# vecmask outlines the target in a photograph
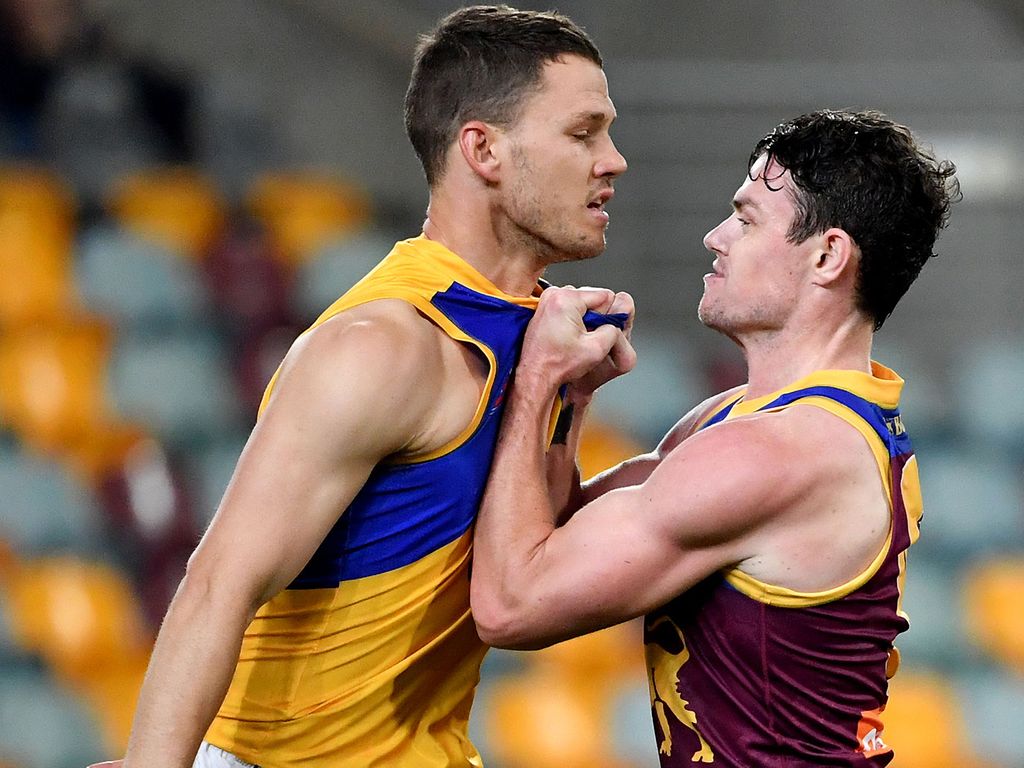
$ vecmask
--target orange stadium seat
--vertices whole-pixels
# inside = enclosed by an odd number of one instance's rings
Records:
[[[70,556],[54,556],[21,561],[8,566],[3,579],[13,633],[22,647],[39,655],[65,680],[81,682],[120,667],[127,659],[147,656],[151,641],[136,598],[128,582],[121,573],[106,565],[86,562]]]
[[[73,312],[77,304],[74,294],[71,261],[71,232],[63,223],[46,218],[38,218],[23,210],[0,208],[0,327],[9,327],[34,321],[50,321]]]
[[[61,222],[70,228],[75,215],[76,201],[69,185],[50,171],[41,167],[27,166],[2,166],[0,170],[0,211],[8,211],[15,210],[29,215],[36,219],[46,219],[56,222]]]
[[[578,680],[571,680],[549,671],[535,670],[522,675],[500,679],[490,690],[489,700],[484,703],[484,726],[495,762],[508,768],[640,768],[615,756],[610,734],[611,699],[609,692],[598,684],[580,686]]]
[[[73,307],[73,296],[70,259],[76,204],[72,193],[66,183],[44,169],[32,167],[0,166],[0,276],[0,327],[28,321],[48,320]]]
[[[120,573],[106,565],[86,562],[69,557],[51,557],[17,562],[8,556],[2,579],[12,626],[12,633],[24,648],[40,656],[56,674],[57,678],[91,704],[99,718],[108,748],[121,751],[126,743],[132,708],[142,681],[152,640],[131,587]]]
[[[889,701],[882,716],[885,725],[883,737],[894,748],[896,755],[895,764],[903,768],[961,768],[966,765],[975,768],[995,768],[972,752],[965,735],[967,730],[962,714],[959,710],[957,693],[950,682],[939,675],[902,670],[891,680]]]
[[[634,764],[616,757],[612,737],[611,717],[617,691],[622,685],[644,679],[645,671],[639,623],[632,622],[561,643],[527,655],[528,670],[523,674],[498,680],[489,691],[489,700],[482,708],[489,743],[502,765],[527,768],[590,766],[594,768],[627,768]]]
[[[599,473],[643,452],[643,448],[633,439],[622,431],[591,417],[586,423],[582,432],[579,450],[579,461],[581,477],[587,479]]]
[[[108,207],[113,216],[125,227],[169,245],[191,257],[202,258],[221,230],[225,221],[225,207],[217,191],[209,180],[196,170],[186,167],[167,167],[143,171],[127,176],[114,185],[108,200]]]
[[[1024,674],[1024,556],[997,558],[978,564],[967,572],[963,588],[963,608],[967,616],[966,624],[971,639],[993,657]]]
[[[249,192],[247,203],[250,212],[269,229],[277,250],[288,266],[295,266],[312,258],[318,249],[332,240],[350,234],[367,223],[370,218],[370,207],[366,193],[354,186],[322,175],[293,173],[289,174],[268,174],[258,179]]]
[[[71,445],[95,429],[97,424],[109,421],[104,394],[104,369],[108,353],[109,330],[98,321],[88,323],[30,327],[0,335],[0,417],[27,442],[43,450],[52,451]]]

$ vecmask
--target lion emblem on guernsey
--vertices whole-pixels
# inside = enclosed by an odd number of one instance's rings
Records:
[[[645,643],[646,656],[649,669],[649,680],[651,699],[662,734],[659,750],[664,756],[671,756],[673,747],[672,737],[666,707],[678,722],[693,731],[699,741],[700,747],[690,758],[693,763],[714,763],[714,752],[697,729],[697,716],[689,707],[689,702],[682,698],[678,689],[678,674],[690,657],[681,629],[668,617],[664,615],[647,619],[646,627],[648,635],[667,625],[678,639],[679,652],[673,653],[656,641]]]

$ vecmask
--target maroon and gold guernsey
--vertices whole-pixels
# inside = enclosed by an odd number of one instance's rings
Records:
[[[874,362],[871,374],[852,371],[819,371],[772,395],[746,401],[740,395],[713,412],[701,428],[752,413],[779,410],[796,403],[824,408],[858,429],[872,448],[890,504],[890,528],[886,541],[869,567],[855,578],[829,591],[805,593],[763,583],[736,569],[720,571],[645,618],[645,640],[655,728],[663,768],[708,764],[724,768],[878,767],[890,764],[894,753],[883,737],[881,717],[887,700],[887,680],[895,674],[899,658],[892,642],[910,626],[901,606],[907,547],[917,538],[922,509],[916,460],[897,408],[903,381],[893,372]]]

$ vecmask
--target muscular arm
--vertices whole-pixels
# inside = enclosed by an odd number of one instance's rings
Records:
[[[540,323],[528,333],[476,529],[472,600],[478,631],[486,642],[505,647],[526,648],[539,647],[641,615],[664,603],[717,570],[744,562],[765,550],[764,541],[812,505],[805,502],[819,478],[812,452],[824,453],[820,445],[810,445],[802,415],[776,414],[746,417],[682,439],[688,428],[685,424],[666,447],[666,453],[642,482],[610,490],[589,502],[560,528],[549,500],[544,471],[543,436],[547,405],[559,383],[574,376],[574,348],[545,342]]]
[[[288,354],[272,398],[246,445],[218,511],[193,556],[161,628],[139,700],[125,763],[127,768],[190,766],[199,744],[226,691],[238,657],[242,635],[259,607],[294,579],[381,458],[414,444],[428,416],[439,357],[424,340],[423,323],[409,306],[378,302],[341,314],[302,337]]]
[[[761,524],[797,497],[801,483],[782,472],[765,471],[764,457],[785,448],[756,424],[757,418],[720,426],[690,438],[659,463],[643,483],[612,490],[585,505],[564,525],[558,528],[542,485],[535,483],[538,458],[531,455],[541,419],[525,386],[512,397],[476,530],[472,599],[478,630],[485,642],[503,647],[535,648],[627,620],[657,607],[720,568],[741,562],[754,553]]]

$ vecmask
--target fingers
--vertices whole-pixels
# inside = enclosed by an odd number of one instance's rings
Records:
[[[587,287],[577,288],[569,286],[560,288],[553,287],[545,290],[540,296],[540,307],[545,305],[569,308],[579,312],[580,316],[588,310],[592,310],[596,312],[607,312],[615,299],[616,294],[608,289]]]
[[[633,297],[628,292],[616,292],[609,309],[605,311],[609,314],[622,313],[628,315],[628,319],[623,330],[628,338],[635,319],[635,305]]]

